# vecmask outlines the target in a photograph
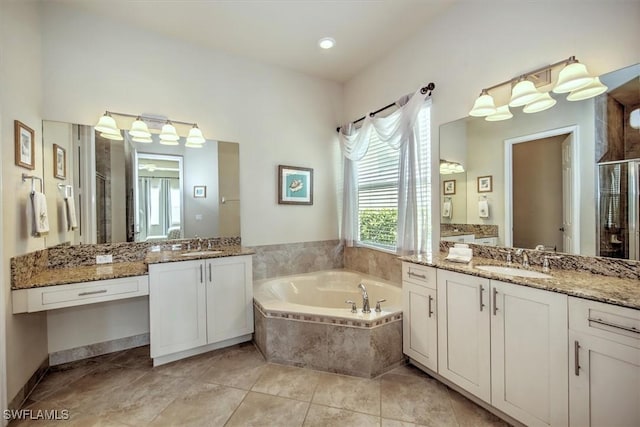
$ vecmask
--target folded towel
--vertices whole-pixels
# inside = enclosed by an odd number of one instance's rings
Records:
[[[482,218],[489,218],[489,204],[487,200],[480,200],[478,205],[479,213],[479,217]]]
[[[65,200],[64,198],[66,208],[67,220],[67,224],[68,230],[74,230],[78,227],[75,207],[73,187],[68,186],[70,187],[66,187],[65,194]]]
[[[467,263],[471,261],[473,254],[472,248],[456,247],[451,247],[447,256],[445,259],[451,261],[456,262]]]
[[[45,195],[43,193],[35,191],[31,193],[32,206],[33,210],[33,231],[36,236],[40,236],[45,233],[49,232],[49,223],[47,209],[47,203]]]
[[[442,206],[442,217],[445,218],[451,218],[452,214],[452,206],[451,201],[445,201]]]

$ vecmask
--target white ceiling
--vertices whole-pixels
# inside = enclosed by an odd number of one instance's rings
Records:
[[[299,71],[315,76],[341,82],[346,81],[424,26],[456,0],[210,0],[61,0],[66,4],[186,41]],[[336,46],[330,50],[319,49],[317,41],[326,35],[336,39]]]

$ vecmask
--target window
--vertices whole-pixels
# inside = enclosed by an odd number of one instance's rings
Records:
[[[396,252],[397,247],[398,201],[398,187],[400,156],[400,150],[394,150],[378,138],[375,132],[371,132],[368,151],[364,158],[358,162],[357,170],[358,206],[358,232],[359,244],[388,250]],[[421,185],[417,190],[422,195],[418,197],[418,210],[426,219],[430,213],[430,125],[430,108],[426,105],[418,115],[417,135],[421,142],[420,152],[417,157],[418,169],[423,179],[417,180]],[[430,225],[429,221],[425,221],[424,227],[420,229],[418,239],[425,239],[425,232],[429,235]]]

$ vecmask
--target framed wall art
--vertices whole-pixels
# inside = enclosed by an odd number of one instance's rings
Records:
[[[443,194],[446,195],[454,195],[456,192],[456,180],[445,180],[447,181],[443,181]]]
[[[66,179],[66,150],[57,144],[53,144],[53,160],[54,164],[53,165],[54,177],[60,179]]]
[[[15,151],[15,164],[24,168],[33,170],[35,167],[35,135],[34,130],[17,120],[14,120],[14,127]]]
[[[288,204],[313,205],[313,169],[309,168],[280,165],[278,167],[278,204]]]
[[[206,186],[194,186],[194,198],[206,198]]]
[[[492,176],[483,176],[477,178],[477,192],[479,193],[492,192]]]

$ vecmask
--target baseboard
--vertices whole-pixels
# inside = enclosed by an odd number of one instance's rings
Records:
[[[133,348],[149,344],[149,333],[145,333],[137,335],[89,345],[56,352],[50,353],[48,362],[50,366],[54,366],[101,355]]]
[[[207,345],[179,352],[153,358],[153,366],[155,367],[185,358],[208,352],[214,350],[238,344],[252,340],[253,334],[246,334],[238,337]]]
[[[8,410],[16,410],[20,409],[28,397],[39,382],[44,376],[48,370],[50,365],[49,360],[45,359],[30,378],[29,378],[25,384],[18,392],[8,403]]]

